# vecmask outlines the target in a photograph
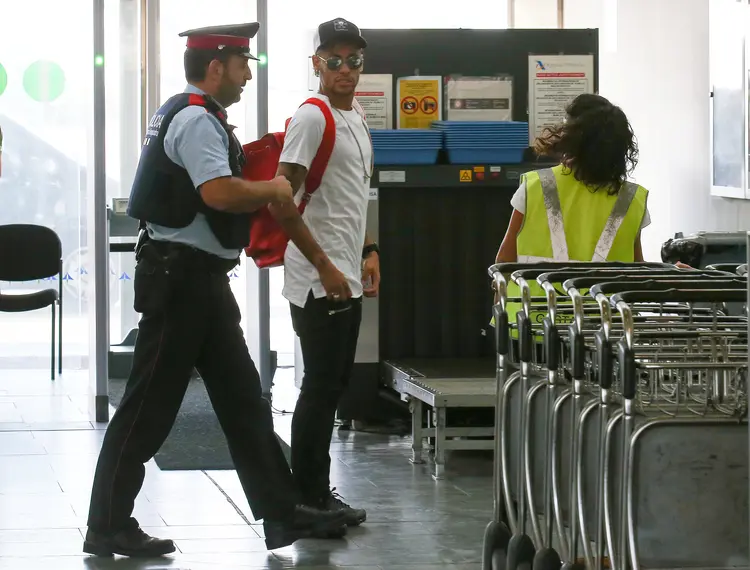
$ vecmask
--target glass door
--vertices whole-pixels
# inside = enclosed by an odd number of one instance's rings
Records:
[[[29,0],[22,6],[3,10],[0,20],[0,127],[4,133],[3,170],[0,179],[0,224],[31,223],[47,226],[56,231],[62,242],[64,264],[63,323],[63,368],[86,368],[89,348],[88,303],[86,297],[86,267],[83,261],[87,247],[87,171],[93,167],[88,152],[88,135],[92,122],[92,76],[91,72],[92,20],[92,2],[61,2],[57,0]],[[27,313],[0,313],[0,369],[21,368],[47,369],[49,365],[50,341],[50,311],[41,310]],[[55,278],[54,283],[0,284],[2,291],[34,290],[58,285]],[[34,37],[37,41],[29,41],[29,30]]]
[[[138,161],[144,126],[143,112],[146,106],[146,94],[143,88],[147,83],[145,51],[141,40],[146,12],[146,0],[118,0],[105,2],[104,9],[106,36],[105,42],[106,66],[105,70],[106,120],[106,163],[107,179],[106,183],[107,203],[111,206],[114,198],[128,198]],[[109,253],[109,324],[110,344],[115,345],[126,340],[132,346],[132,339],[127,339],[137,327],[138,316],[133,309],[133,279],[135,258],[131,247],[130,251]],[[133,235],[119,238],[109,238],[112,244],[119,242],[134,243],[136,227],[133,223]],[[92,259],[87,255],[82,261],[83,266],[90,265]],[[119,227],[115,221],[111,227]]]

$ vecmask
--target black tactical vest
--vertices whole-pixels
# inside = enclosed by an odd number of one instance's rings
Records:
[[[128,204],[128,215],[144,223],[148,222],[171,228],[183,228],[192,223],[197,213],[204,214],[212,231],[222,246],[228,249],[241,249],[248,246],[251,214],[236,214],[221,212],[210,208],[204,203],[185,169],[174,163],[167,155],[164,148],[164,139],[173,117],[181,110],[191,105],[202,106],[219,120],[229,137],[228,161],[233,175],[240,178],[245,159],[242,147],[233,132],[233,128],[227,123],[225,111],[212,97],[205,95],[182,93],[170,98],[154,115],[149,122]]]

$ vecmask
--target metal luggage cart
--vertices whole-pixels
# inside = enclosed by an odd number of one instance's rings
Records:
[[[566,264],[544,264],[546,270],[559,269],[556,273],[540,274],[541,263],[532,270],[519,271],[517,265],[507,264],[490,268],[498,295],[495,313],[498,358],[496,422],[495,501],[494,520],[487,526],[483,563],[485,569],[514,568],[524,565],[538,569],[559,568],[561,558],[566,560],[566,568],[593,566],[593,552],[603,551],[603,540],[592,543],[588,527],[596,529],[595,537],[600,537],[604,531],[598,492],[583,494],[584,480],[592,482],[595,489],[601,489],[597,435],[597,429],[610,414],[609,382],[616,373],[610,350],[596,352],[597,346],[614,330],[618,339],[623,334],[618,312],[612,317],[608,302],[601,304],[601,295],[583,296],[579,290],[612,278],[615,269],[620,290],[637,289],[647,276],[653,288],[654,279],[721,279],[728,275],[720,272],[688,272],[664,265],[582,264],[560,271]],[[511,371],[510,331],[514,328],[505,315],[506,302],[520,299],[508,297],[508,284],[502,274],[514,270],[511,280],[519,286],[523,308],[516,327],[521,367],[527,374]],[[531,297],[527,279],[535,278],[543,286],[546,298]],[[542,328],[523,324],[534,311],[546,313]],[[559,322],[571,322],[573,313],[577,317],[567,336],[556,329]],[[509,453],[509,442],[514,443],[520,430],[524,447]],[[532,540],[524,534],[527,511],[531,514]],[[696,319],[702,315],[704,321],[713,314],[708,310],[694,310],[691,314]],[[561,555],[552,546],[553,516]],[[509,475],[512,460],[519,476],[515,486]],[[544,339],[545,353],[527,349]],[[583,424],[594,427],[592,437],[584,438]],[[580,422],[597,416],[591,411],[599,411],[600,422]],[[514,501],[521,498],[518,516],[514,517]],[[536,508],[536,497],[543,496],[543,509]],[[588,445],[589,453],[584,453],[585,442],[593,439],[597,445]],[[508,403],[515,399],[522,405],[513,409]],[[583,547],[584,559],[577,559],[579,545]],[[516,395],[510,389],[514,384],[522,386]],[[535,398],[545,402],[534,407]],[[542,526],[536,517],[542,513]],[[584,509],[593,502],[595,509]],[[586,274],[576,280],[569,277]]]
[[[572,563],[578,559],[578,553],[581,549],[590,568],[594,565],[592,552],[601,541],[603,529],[596,517],[600,479],[597,471],[601,422],[608,414],[613,363],[610,337],[614,329],[621,336],[621,322],[612,317],[607,296],[600,293],[595,299],[582,293],[610,277],[611,273],[593,271],[571,279],[571,273],[555,273],[538,279],[565,280],[562,287],[572,300],[575,311],[575,324],[569,330],[567,341],[572,358],[569,369],[574,389],[566,391],[556,402],[554,411],[551,459],[554,469],[561,470],[560,475],[553,470],[552,481],[556,482],[553,493],[557,531],[561,538],[565,560]],[[669,270],[635,271],[617,276],[617,282],[604,284],[608,293],[658,286],[659,281],[712,280],[717,283],[730,277],[725,273],[714,271],[687,271],[674,269]],[[577,521],[569,527],[569,536],[566,540],[561,513],[566,503],[569,509],[567,521]],[[561,434],[558,426],[567,427],[568,431]],[[710,317],[711,311],[704,308],[703,312]],[[592,302],[598,309],[592,310]],[[602,315],[593,319],[595,313]]]
[[[661,284],[636,291],[614,294],[608,301],[622,321],[622,335],[612,345],[616,352],[611,395],[623,404],[608,419],[601,447],[602,502],[605,540],[612,570],[646,568],[727,568],[747,565],[747,467],[746,386],[747,364],[747,318],[723,316],[723,304],[741,301],[746,294],[746,281]],[[693,307],[703,302],[715,305],[711,312]],[[593,287],[591,294],[601,300],[603,286]],[[600,548],[593,566],[597,568],[603,554]]]
[[[597,330],[589,324],[598,321],[599,310],[594,302],[583,303],[584,296],[569,294],[576,291],[568,280],[577,275],[586,275],[573,280],[579,288],[588,287],[603,280],[617,278],[620,286],[630,289],[644,280],[686,278],[695,279],[697,272],[680,270],[675,268],[646,268],[635,266],[615,270],[566,270],[539,275],[536,280],[545,289],[549,314],[544,320],[544,338],[548,386],[546,402],[541,414],[527,403],[527,410],[538,417],[526,422],[526,426],[543,422],[542,438],[535,437],[532,445],[538,449],[534,459],[539,465],[531,466],[528,451],[524,454],[529,508],[534,512],[535,500],[528,490],[533,489],[535,494],[543,493],[543,511],[545,535],[536,541],[537,550],[533,560],[533,568],[550,569],[559,567],[561,558],[573,568],[578,560],[579,530],[576,522],[578,509],[576,490],[578,483],[576,461],[579,446],[577,437],[578,419],[587,400],[593,399],[597,387],[586,374],[586,362],[595,351]],[[561,281],[568,295],[562,309],[568,313],[564,321],[575,321],[566,334],[557,330],[559,303],[558,288]],[[542,490],[528,482],[528,473],[534,473],[538,483],[543,482]],[[719,272],[704,272],[706,278],[725,278],[726,274]],[[525,448],[530,444],[531,439],[528,426],[523,435]],[[557,551],[553,546],[553,523],[557,533]],[[536,386],[530,390],[527,399],[532,400]],[[538,474],[540,466],[543,472]]]
[[[633,270],[634,264],[582,263],[545,263],[532,265],[512,264],[498,264],[489,269],[498,296],[494,314],[497,345],[497,396],[495,430],[495,484],[493,488],[495,505],[494,520],[487,526],[484,543],[483,564],[484,569],[512,567],[533,559],[538,547],[551,546],[551,530],[548,523],[544,537],[537,517],[534,496],[544,494],[545,523],[553,520],[549,499],[551,484],[545,458],[548,423],[543,421],[541,427],[526,423],[527,396],[542,393],[548,394],[544,407],[549,408],[554,400],[554,393],[559,387],[555,376],[558,366],[545,367],[545,357],[559,360],[556,328],[538,317],[547,315],[547,296],[532,295],[531,282],[541,273],[554,270],[595,268],[613,271]],[[523,303],[514,326],[508,317],[507,306],[508,302]],[[552,310],[558,311],[554,316],[567,316],[568,323],[572,318],[572,310],[556,306]],[[531,475],[531,447],[542,456],[534,462],[536,476]],[[535,436],[535,445],[528,444],[530,437],[508,437],[508,434],[529,434],[532,430]],[[666,264],[638,264],[638,268],[665,268]],[[524,534],[530,518],[534,540]],[[546,334],[548,346],[544,352],[538,350]],[[516,285],[516,296],[509,296],[510,285]],[[541,489],[536,494],[532,488],[541,481]],[[536,414],[536,418],[547,419],[550,414]],[[520,370],[511,373],[515,365],[520,365]],[[511,479],[510,472],[515,472],[517,479]],[[531,515],[527,518],[527,501]],[[511,273],[510,284],[505,276]],[[510,531],[513,535],[512,540],[507,539]],[[515,407],[508,405],[512,401],[516,403]],[[522,448],[521,441],[527,442]]]

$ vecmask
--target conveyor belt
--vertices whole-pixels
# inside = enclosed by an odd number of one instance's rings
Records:
[[[450,408],[459,407],[494,407],[496,390],[495,378],[473,379],[437,379],[411,378],[403,381],[402,385],[403,393],[414,397],[430,406]]]
[[[412,418],[412,463],[422,463],[423,439],[433,437],[435,463],[433,477],[439,480],[443,475],[446,450],[484,450],[493,448],[492,436],[494,432],[492,427],[448,425],[447,409],[452,408],[495,408],[496,397],[495,358],[484,359],[405,359],[384,362],[386,383],[399,392],[404,400],[409,401]],[[431,413],[425,426],[423,420],[423,406],[427,406]]]
[[[481,359],[406,359],[390,360],[385,362],[385,381],[387,385],[400,393],[404,393],[403,382],[410,379],[462,381],[486,380],[495,378],[495,358],[483,358]]]

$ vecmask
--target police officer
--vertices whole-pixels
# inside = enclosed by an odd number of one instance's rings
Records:
[[[158,556],[176,551],[173,542],[148,536],[131,515],[145,475],[144,464],[156,454],[170,432],[194,368],[199,371],[224,432],[239,477],[255,518],[263,519],[267,548],[275,549],[309,536],[340,536],[345,530],[345,513],[318,510],[299,505],[298,492],[274,431],[269,403],[262,398],[258,372],[248,352],[240,325],[240,312],[229,285],[227,272],[237,265],[241,250],[249,241],[250,213],[270,202],[291,203],[292,189],[286,178],[250,183],[240,178],[244,155],[227,119],[225,108],[239,100],[245,83],[251,79],[249,43],[259,29],[259,23],[188,30],[184,62],[188,87],[161,106],[149,123],[129,202],[129,214],[144,225],[136,252],[134,309],[142,314],[130,377],[121,403],[109,424],[101,449],[93,485],[84,551],[92,555]]]

